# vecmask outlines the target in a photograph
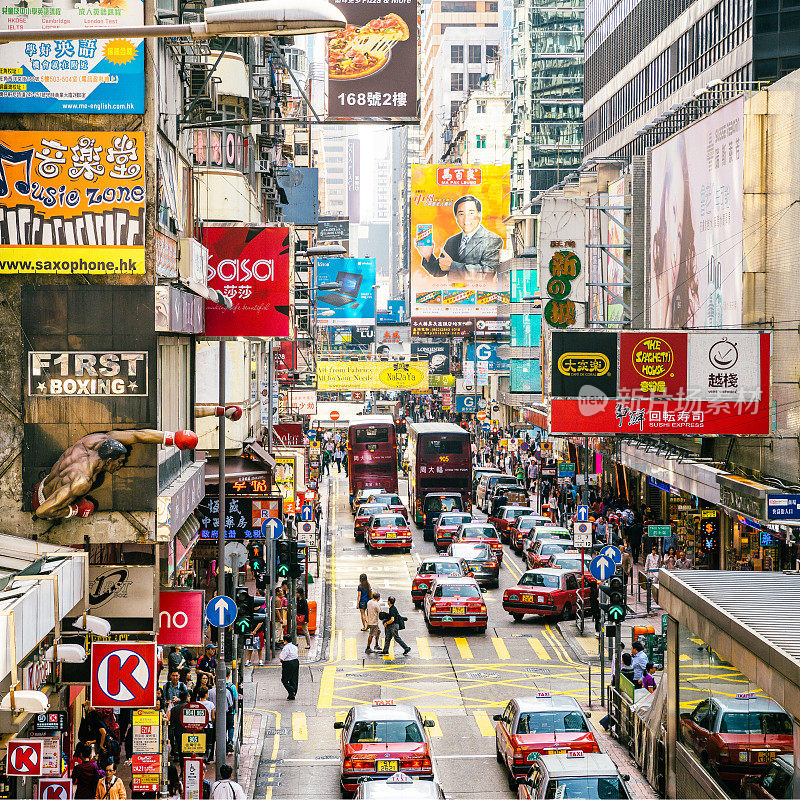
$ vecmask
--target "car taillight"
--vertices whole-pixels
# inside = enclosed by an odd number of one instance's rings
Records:
[[[361,770],[370,769],[373,767],[373,763],[371,760],[359,759],[354,759],[352,763],[355,770]]]
[[[487,611],[487,609],[485,605],[481,605],[480,608],[480,612],[482,613],[486,613]]]
[[[352,769],[352,760],[350,757],[346,757],[343,761],[343,762],[342,766],[343,770],[347,770]]]
[[[434,603],[433,603],[430,608],[431,613],[432,612],[436,612],[437,610],[437,605]]]
[[[489,561],[484,563],[487,568],[495,568],[497,565],[497,563],[493,561]]]
[[[527,756],[523,750],[519,748],[514,748],[514,756],[513,760],[515,765],[525,765]]]

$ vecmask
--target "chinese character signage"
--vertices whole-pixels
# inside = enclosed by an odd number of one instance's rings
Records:
[[[293,301],[292,254],[290,227],[238,226],[204,226],[203,231],[203,244],[209,249],[208,272],[208,286],[220,292],[232,300],[233,307],[230,311],[215,303],[206,303],[206,336],[250,336],[288,338],[292,336],[291,314]]]
[[[407,362],[390,362],[350,361],[317,361],[318,391],[397,390],[428,389],[428,365],[427,361]]]
[[[278,518],[280,514],[280,500],[276,498],[253,498],[237,496],[232,497],[226,496],[226,539],[239,540],[262,539],[261,525],[269,518]],[[200,518],[200,528],[199,535],[201,540],[217,540],[219,533],[218,515],[219,511],[219,497],[207,496],[198,504],[197,513]]]
[[[553,397],[615,397],[617,392],[617,333],[595,331],[589,332],[564,332],[554,331],[552,335],[552,362],[551,373],[552,387],[551,392]]]
[[[45,132],[8,131],[0,133],[0,242],[3,246],[0,274],[40,274],[75,275],[144,274],[144,133],[106,132]]]
[[[335,258],[327,259],[319,258],[317,262],[317,286],[334,283],[341,284],[339,289],[317,291],[317,325],[339,325],[343,324],[360,325],[374,325],[376,295],[374,288],[376,281],[376,260],[372,258]]]
[[[417,93],[418,81],[418,50],[417,3],[400,0],[386,0],[379,4],[365,0],[337,0],[333,3],[344,13],[348,23],[347,28],[329,34],[327,44],[328,76],[328,117],[340,119],[378,119],[415,121],[419,119]]]
[[[378,338],[376,352],[380,355],[387,355],[391,354],[400,355],[408,355],[411,353],[410,346],[410,325],[398,325],[378,324],[377,329]]]
[[[92,28],[120,28],[143,25],[143,0],[95,3],[53,0],[53,2],[8,4],[0,8],[0,30],[28,30],[34,40],[38,31],[71,28],[86,28],[87,38],[36,42],[14,42],[3,45],[0,66],[0,110],[10,113],[144,114],[144,47],[142,38],[115,38],[99,40],[90,37]]]
[[[475,320],[460,318],[430,318],[425,317],[412,319],[411,337],[428,337],[432,338],[451,337],[465,337],[471,335],[475,329]]]
[[[412,165],[411,236],[414,247],[411,252],[411,315],[414,319],[436,317],[496,317],[499,304],[509,302],[509,293],[501,289],[498,276],[501,261],[507,255],[504,218],[508,215],[509,171],[508,166],[452,166]]]
[[[687,337],[686,333],[631,331],[620,333],[619,394],[623,396],[681,397],[686,395],[687,373],[686,369]]]
[[[701,119],[652,149],[650,216],[651,277],[650,282],[650,318],[652,326],[667,328],[740,326],[742,321],[744,98],[740,97]]]

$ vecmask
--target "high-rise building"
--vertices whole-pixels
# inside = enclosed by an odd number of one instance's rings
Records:
[[[346,218],[348,214],[348,130],[348,126],[342,125],[325,125],[322,145],[325,166],[324,179],[325,188],[324,197],[324,204],[321,208],[321,215]]]
[[[477,88],[482,76],[493,71],[491,64],[499,57],[500,38],[498,4],[497,0],[431,0],[423,8],[422,33],[422,81],[421,158],[424,163],[431,163],[440,158],[444,148],[443,132],[458,104],[466,97],[469,90]]]

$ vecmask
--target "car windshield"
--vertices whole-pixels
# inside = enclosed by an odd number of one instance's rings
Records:
[[[580,798],[584,800],[622,800],[629,797],[622,781],[617,777],[581,777],[575,778],[552,779],[548,784],[544,797],[548,800],[557,800],[573,798]]]
[[[524,712],[520,714],[516,733],[524,734],[579,732],[587,732],[588,728],[583,715],[577,711],[562,711],[558,712]]]
[[[559,588],[559,577],[553,575],[538,573],[526,573],[520,578],[519,585],[526,586],[554,588]]]
[[[373,527],[385,527],[389,526],[398,527],[406,527],[406,522],[404,517],[399,515],[380,515],[375,518],[373,522]]]
[[[400,500],[399,496],[395,495],[386,494],[376,495],[376,499],[391,506],[394,505],[402,505],[402,501]]]
[[[462,509],[462,502],[460,497],[426,497],[425,504],[425,509],[427,513],[432,514],[439,512],[456,511]]]
[[[386,507],[382,505],[363,505],[358,509],[357,516],[370,516],[386,509]]]
[[[518,525],[519,530],[524,531],[530,530],[534,528],[537,524],[536,519],[527,519],[523,517],[518,520],[517,526]]]
[[[465,538],[476,537],[480,537],[497,539],[498,537],[496,530],[493,526],[489,525],[483,526],[466,526],[462,528],[462,534]]]
[[[468,560],[475,560],[488,559],[490,556],[489,550],[486,546],[477,544],[475,545],[462,545],[454,546],[452,550],[452,555],[458,557]]]
[[[447,514],[441,516],[439,523],[441,525],[459,525],[468,520],[468,516],[461,514]]]
[[[435,574],[438,575],[461,575],[461,569],[459,564],[451,562],[424,562],[419,566],[418,574],[425,575]]]
[[[549,555],[556,554],[564,552],[564,546],[558,543],[554,542],[550,542],[544,541],[541,545],[540,553],[543,555]]]
[[[530,509],[522,508],[510,508],[512,509],[507,509],[505,515],[506,519],[516,519],[520,517],[524,516],[530,513]]]
[[[792,722],[788,715],[778,712],[729,712],[724,714],[720,723],[719,732],[737,734],[792,735]]]
[[[416,721],[412,720],[381,720],[377,721],[355,721],[349,743],[401,743],[410,742],[419,743],[423,741],[422,734]]]
[[[434,597],[453,598],[481,598],[481,593],[477,586],[468,584],[464,585],[446,585],[437,587]]]
[[[559,568],[566,570],[580,570],[580,559],[557,559],[555,563],[556,563]]]

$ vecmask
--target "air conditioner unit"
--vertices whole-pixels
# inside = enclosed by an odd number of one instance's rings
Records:
[[[206,82],[209,68],[204,64],[190,64],[188,71],[188,81],[190,101],[197,97],[199,98],[195,108],[208,111],[216,108],[217,94],[216,83],[213,79]]]
[[[265,174],[270,172],[270,166],[271,162],[266,159],[258,159],[254,161],[254,170],[256,173]]]
[[[179,243],[179,250],[178,265],[179,273],[182,278],[206,285],[207,279],[208,249],[197,240],[193,238],[180,238]]]

